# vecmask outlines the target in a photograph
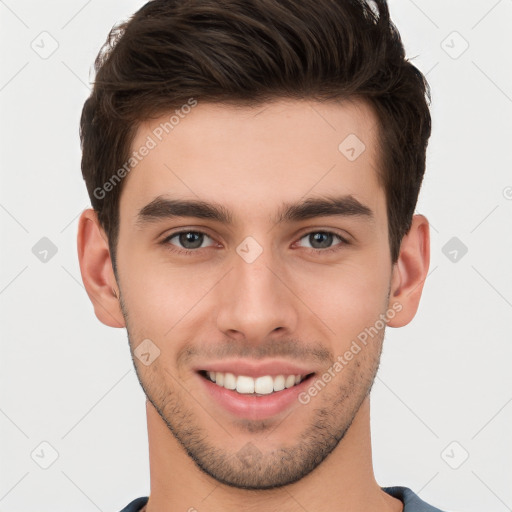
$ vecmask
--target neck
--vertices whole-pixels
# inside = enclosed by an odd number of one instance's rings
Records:
[[[382,512],[402,512],[403,504],[383,491],[375,480],[372,466],[369,403],[367,396],[344,437],[330,455],[311,473],[297,482],[280,488],[267,490],[247,490],[230,487],[220,483],[199,469],[174,437],[150,402],[146,402],[147,411],[151,491],[145,512],[155,512],[165,510],[215,511],[220,510],[227,512],[243,510],[250,512],[264,512],[278,509],[282,512],[302,512],[306,510],[322,510],[326,512],[360,512],[371,510]]]

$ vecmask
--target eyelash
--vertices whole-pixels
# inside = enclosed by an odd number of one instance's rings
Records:
[[[169,243],[171,239],[182,234],[193,233],[203,235],[214,240],[207,233],[196,230],[183,230],[171,234],[162,240],[161,244],[166,246],[171,251],[179,254],[190,255],[197,252],[201,249],[206,249],[202,248],[190,249],[180,248]],[[307,248],[308,252],[319,253],[331,253],[336,252],[344,246],[349,245],[349,242],[339,234],[332,231],[324,230],[313,230],[302,235],[299,239],[300,240],[312,234],[322,233],[323,234],[332,235],[337,238],[342,242],[333,247],[323,249]]]

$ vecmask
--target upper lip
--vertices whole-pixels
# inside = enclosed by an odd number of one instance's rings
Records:
[[[255,378],[268,375],[272,376],[283,375],[299,375],[303,376],[316,372],[313,368],[283,360],[275,360],[259,361],[243,359],[230,359],[216,362],[209,362],[195,368],[196,371],[231,373],[238,376],[242,375]]]

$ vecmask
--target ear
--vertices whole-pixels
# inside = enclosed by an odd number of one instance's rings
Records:
[[[391,283],[389,304],[397,314],[387,322],[390,327],[401,327],[408,324],[414,317],[418,308],[424,283],[427,276],[430,260],[430,240],[428,220],[422,215],[414,215],[410,230],[404,237],[402,241],[398,261],[394,264]]]
[[[120,295],[112,265],[107,236],[100,224],[96,212],[92,209],[87,209],[80,215],[77,241],[78,255],[82,279],[88,295],[93,305],[96,316],[105,325],[113,327],[126,327],[118,298]]]

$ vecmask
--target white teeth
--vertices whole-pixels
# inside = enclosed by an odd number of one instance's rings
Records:
[[[237,379],[235,375],[231,373],[225,373],[224,376],[224,387],[227,389],[232,390],[236,389],[237,383]]]
[[[255,381],[254,389],[255,393],[260,394],[269,394],[274,391],[273,386],[273,380],[271,376],[264,376],[262,377],[258,377]]]
[[[284,375],[280,375],[276,377],[275,377],[273,381],[273,387],[274,391],[280,391],[284,389],[285,389],[285,379]]]
[[[288,388],[289,388],[295,385],[295,377],[294,375],[290,375],[286,377],[285,383],[285,387]]]
[[[254,393],[255,383],[254,379],[250,377],[244,376],[238,376],[237,380],[236,391],[239,393],[246,394],[250,394]]]
[[[273,377],[269,375],[258,377],[255,379],[251,377],[241,375],[237,376],[232,373],[212,372],[206,372],[207,378],[221,387],[231,390],[235,390],[241,394],[253,394],[264,395],[290,388],[302,381],[305,376],[297,375],[280,375]]]

